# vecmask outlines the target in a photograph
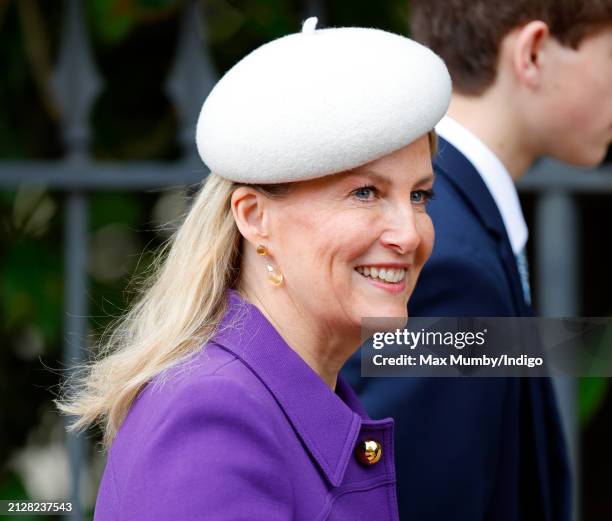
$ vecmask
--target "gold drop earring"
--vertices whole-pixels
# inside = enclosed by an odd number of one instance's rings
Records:
[[[283,282],[284,278],[282,273],[273,265],[268,261],[266,263],[267,275],[267,279],[269,283],[277,287],[281,286]],[[259,255],[264,257],[268,256],[268,250],[263,244],[258,245],[256,250]]]

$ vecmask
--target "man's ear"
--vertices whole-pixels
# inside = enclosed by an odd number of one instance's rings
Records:
[[[246,186],[240,186],[232,193],[231,200],[231,207],[234,218],[240,232],[248,241],[255,245],[259,244],[262,240],[268,237],[266,199],[262,194],[253,188]]]
[[[542,68],[545,58],[545,47],[550,35],[548,25],[544,22],[536,20],[528,23],[519,29],[515,37],[512,55],[513,70],[518,80],[529,87],[534,88],[540,86]]]

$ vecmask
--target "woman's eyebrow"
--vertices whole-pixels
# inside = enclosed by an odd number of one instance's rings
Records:
[[[374,182],[381,184],[388,184],[392,181],[387,177],[373,171],[364,171],[360,172],[351,172],[348,177],[354,177],[359,176],[368,178]],[[419,186],[434,182],[435,178],[434,172],[428,172],[418,179],[414,184],[415,187],[419,187]]]
[[[352,172],[348,175],[351,177],[357,177],[357,176],[370,178],[369,179],[380,184],[389,184],[390,180],[386,177],[373,171],[362,171],[360,172]]]
[[[418,187],[427,184],[436,182],[435,181],[435,177],[436,177],[434,172],[430,172],[415,182],[415,187]]]

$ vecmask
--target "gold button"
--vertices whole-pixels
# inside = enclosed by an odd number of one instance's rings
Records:
[[[359,462],[367,466],[376,464],[381,459],[382,453],[382,445],[376,440],[362,440],[357,445],[355,449],[355,455]]]

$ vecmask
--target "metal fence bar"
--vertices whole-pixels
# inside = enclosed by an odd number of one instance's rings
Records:
[[[166,89],[178,112],[180,125],[179,134],[184,160],[201,165],[194,140],[196,124],[202,104],[216,82],[217,76],[207,46],[202,45],[202,41],[206,41],[206,26],[201,20],[201,13],[197,2],[192,0],[185,3],[182,15],[177,51],[172,69],[167,80]]]
[[[536,229],[537,233],[536,258],[538,273],[537,287],[539,299],[539,315],[552,317],[575,316],[580,312],[578,275],[579,271],[579,212],[575,201],[569,193],[555,190],[541,195],[538,199],[536,210]],[[553,379],[558,398],[563,426],[567,440],[573,477],[574,519],[578,519],[580,498],[579,481],[578,477],[580,468],[579,453],[579,428],[577,414],[577,384],[575,378],[558,376]]]
[[[606,163],[597,168],[586,169],[572,166],[552,159],[543,159],[536,164],[525,177],[517,183],[519,190],[523,192],[546,192],[550,190],[585,193],[608,193],[612,191],[612,163]]]
[[[166,187],[173,187],[199,183],[209,172],[200,160],[187,152],[186,160],[172,162],[146,161],[115,162],[111,161],[89,163],[84,174],[82,167],[62,161],[8,161],[0,163],[0,188],[13,189],[24,184],[42,184],[50,189],[63,190],[143,190]],[[574,194],[578,193],[591,194],[612,194],[612,165],[608,164],[587,171],[562,165],[552,161],[545,161],[517,183],[519,191],[525,193],[545,193],[551,190],[561,190]],[[195,125],[191,127],[192,139],[195,134]]]
[[[101,87],[101,82],[93,61],[80,0],[70,0],[66,9],[59,60],[51,81],[55,99],[61,110],[62,135],[67,151],[62,167],[84,176],[88,165],[90,133],[89,116],[92,105]],[[65,246],[65,311],[64,358],[69,368],[84,361],[87,350],[87,318],[88,312],[87,299],[88,203],[86,194],[74,186],[70,186],[66,199],[64,222]],[[81,478],[85,460],[86,444],[83,438],[73,433],[67,433],[66,440],[70,469],[70,497],[73,507],[69,515],[71,520],[80,521],[83,517],[83,506],[81,502]]]
[[[315,15],[318,19],[318,26],[323,27],[327,25],[327,11],[326,6],[327,2],[324,0],[307,0],[302,16],[304,20]]]
[[[49,189],[66,191],[75,190],[81,191],[130,190],[140,191],[150,189],[175,187],[202,182],[208,172],[203,164],[189,161],[167,162],[99,163],[88,163],[85,169],[76,164],[45,162],[7,162],[0,165],[0,188],[13,189],[29,183],[43,185]]]
[[[64,357],[69,366],[83,359],[85,353],[88,304],[86,299],[87,289],[88,200],[84,193],[74,192],[67,193],[65,213],[65,321],[65,336]],[[80,436],[70,433],[67,438],[67,444],[71,473],[71,499],[73,503],[73,508],[69,518],[76,520],[82,519],[81,492],[80,486],[85,450],[85,444]]]

